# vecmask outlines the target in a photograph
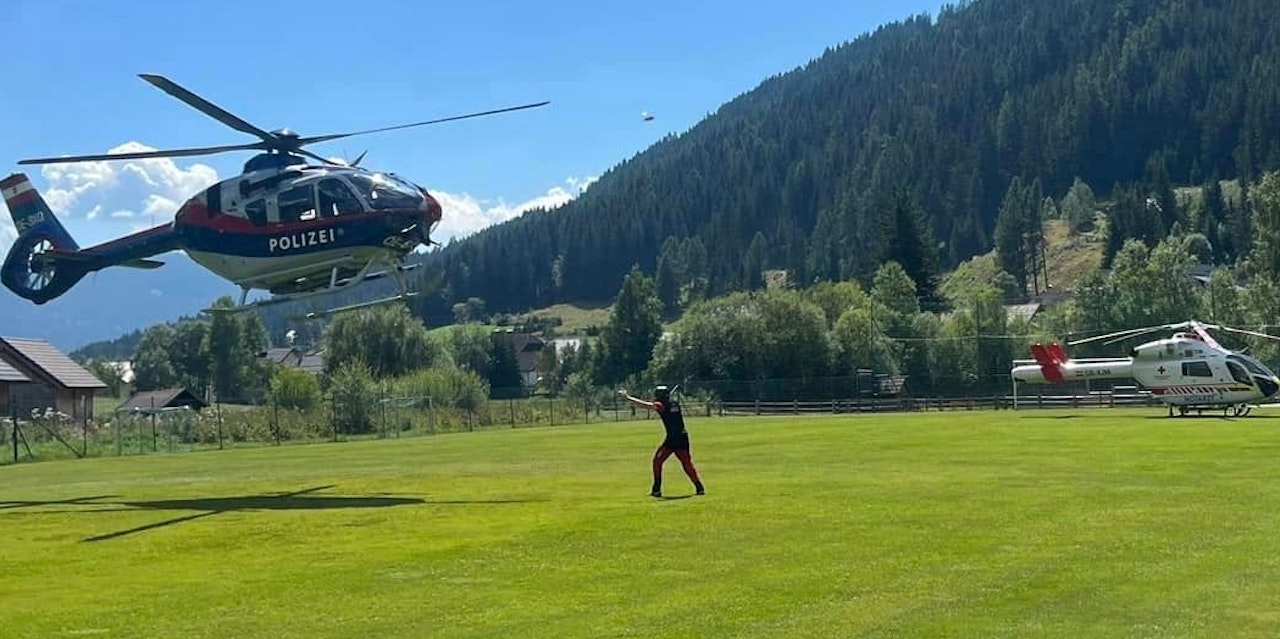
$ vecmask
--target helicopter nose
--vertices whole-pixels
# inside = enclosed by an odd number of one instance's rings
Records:
[[[422,189],[423,200],[420,209],[424,212],[429,225],[442,220],[442,208],[437,200],[426,191]]]
[[[1258,376],[1255,376],[1259,389],[1264,395],[1264,397],[1271,397],[1280,391],[1280,381],[1276,378],[1270,378]]]

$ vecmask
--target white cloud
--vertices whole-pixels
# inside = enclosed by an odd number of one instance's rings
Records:
[[[0,249],[7,250],[17,238],[17,233],[10,217],[6,214],[0,221]]]
[[[216,169],[196,162],[182,168],[169,157],[120,161],[99,161],[45,165],[40,172],[47,184],[42,193],[46,201],[56,214],[64,218],[75,218],[80,211],[86,211],[84,219],[121,219],[141,215],[158,224],[170,220],[181,203],[218,180]],[[107,153],[150,151],[155,148],[131,141],[110,149]],[[105,218],[100,215],[105,210],[115,211]]]
[[[556,186],[549,189],[543,194],[517,204],[509,204],[500,199],[496,204],[488,200],[480,200],[466,193],[457,194],[446,191],[431,190],[432,195],[438,200],[442,208],[443,218],[437,230],[435,239],[443,242],[455,237],[463,237],[492,225],[510,220],[530,210],[541,208],[552,209],[568,202],[584,192],[598,178],[594,177],[582,178],[571,177],[565,180],[567,187]]]
[[[143,228],[171,220],[180,204],[218,180],[216,169],[196,162],[182,168],[170,158],[119,161],[99,161],[43,165],[40,174],[46,185],[37,184],[45,201],[60,218],[92,220],[104,224],[118,224],[136,217],[145,224],[138,225]],[[0,215],[0,251],[7,251],[17,235],[9,215]],[[156,149],[138,142],[127,142],[106,151],[112,153],[147,151]]]

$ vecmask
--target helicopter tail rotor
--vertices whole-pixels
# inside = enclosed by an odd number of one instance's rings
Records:
[[[59,221],[25,174],[18,173],[0,181],[0,190],[9,209],[19,236],[0,268],[0,283],[18,295],[40,305],[67,291],[90,271],[84,264],[60,260],[57,255],[77,251],[80,247]]]

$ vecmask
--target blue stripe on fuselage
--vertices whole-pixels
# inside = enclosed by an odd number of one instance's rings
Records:
[[[171,224],[164,224],[117,239],[83,249],[82,255],[93,258],[90,270],[96,270],[132,260],[151,257],[180,248]]]

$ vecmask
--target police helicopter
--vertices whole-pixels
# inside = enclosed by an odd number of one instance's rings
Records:
[[[256,142],[195,148],[27,159],[18,164],[44,164],[206,155],[234,151],[262,151],[244,163],[242,174],[216,183],[186,200],[171,221],[124,237],[82,249],[61,224],[25,174],[15,173],[0,181],[0,190],[20,235],[0,268],[0,283],[34,304],[43,304],[65,293],[87,274],[112,266],[151,269],[164,265],[150,257],[180,249],[207,270],[241,287],[240,302],[232,311],[337,292],[360,283],[392,275],[399,285],[399,296],[313,313],[308,317],[405,299],[411,295],[403,274],[412,267],[404,263],[405,256],[419,246],[435,244],[430,234],[443,218],[440,204],[422,187],[391,173],[359,167],[364,152],[352,163],[335,163],[303,148],[308,145],[362,135],[541,107],[546,101],[407,124],[336,134],[301,136],[287,128],[266,132],[159,74],[140,74],[141,79],[227,126],[260,139]],[[276,297],[246,304],[250,290],[264,290]]]
[[[1128,330],[1067,342],[1071,346],[1105,340],[1109,344],[1152,332],[1169,330],[1178,331],[1170,337],[1141,344],[1130,351],[1129,357],[1071,359],[1059,343],[1031,345],[1034,363],[1024,360],[1016,361],[1011,373],[1015,381],[1033,384],[1051,384],[1100,379],[1134,379],[1169,407],[1169,415],[1185,416],[1189,411],[1222,410],[1225,415],[1241,417],[1249,414],[1252,404],[1275,396],[1280,389],[1280,378],[1254,357],[1222,347],[1209,333],[1209,329],[1276,340],[1280,338],[1263,333],[1213,324],[1194,321]]]

